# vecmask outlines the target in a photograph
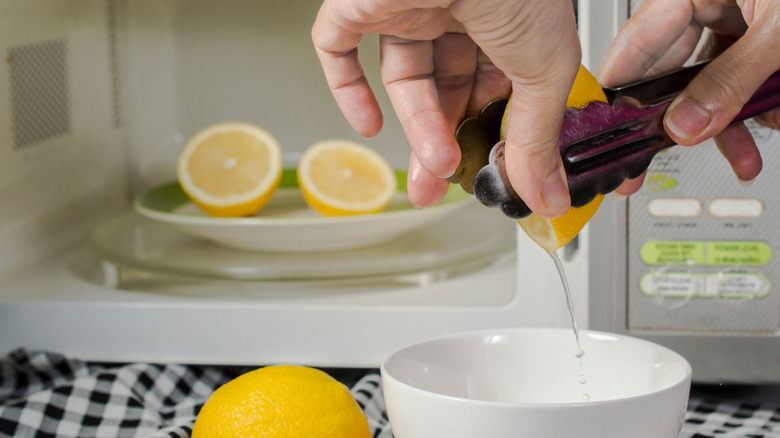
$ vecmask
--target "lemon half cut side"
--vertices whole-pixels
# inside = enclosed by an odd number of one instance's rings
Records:
[[[314,144],[305,151],[299,162],[297,172],[299,184],[305,200],[311,208],[325,216],[335,216],[377,213],[383,211],[391,202],[397,191],[397,180],[393,169],[383,156],[366,145],[345,140],[326,140]]]
[[[252,215],[266,205],[278,186],[282,175],[282,154],[278,141],[270,132],[259,126],[244,122],[221,122],[207,127],[194,134],[187,142],[179,155],[177,163],[177,177],[184,192],[209,215],[221,217],[238,217]]]
[[[578,208],[571,208],[561,216],[552,219],[543,217],[536,214],[532,214],[525,218],[518,220],[518,223],[528,236],[547,251],[554,251],[568,244],[582,229],[596,212],[604,197],[603,195],[598,195],[590,203]],[[601,86],[596,79],[584,66],[580,65],[579,69],[567,101],[567,108],[581,109],[593,101],[607,101],[606,97]],[[509,104],[507,108],[501,123],[501,138],[505,139],[506,127],[509,116]]]

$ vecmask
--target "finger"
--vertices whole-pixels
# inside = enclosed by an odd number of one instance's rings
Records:
[[[697,51],[695,60],[696,62],[705,61],[713,59],[721,54],[738,40],[738,37],[724,34],[716,33],[706,29],[699,47]]]
[[[407,177],[407,190],[409,198],[413,205],[419,209],[436,205],[444,198],[449,188],[449,183],[444,179],[439,178],[430,172],[422,166],[413,152],[410,159],[409,170]]]
[[[383,120],[381,110],[360,64],[357,50],[362,34],[350,31],[339,25],[330,15],[329,10],[324,3],[312,28],[312,39],[329,87],[339,107],[352,127],[361,135],[365,137],[371,137],[377,134],[382,128]]]
[[[474,88],[466,109],[466,117],[477,117],[482,109],[491,101],[497,98],[507,98],[511,95],[512,84],[500,68],[499,69],[483,51],[479,50],[477,56],[477,67]]]
[[[704,1],[696,0],[687,0],[693,5],[694,13],[694,19],[717,34],[733,36],[740,36],[744,34],[748,27],[738,1],[730,0],[708,0]]]
[[[448,177],[454,172],[460,160],[460,149],[456,141],[450,124],[441,109],[434,79],[433,52],[433,43],[429,41],[420,41],[408,40],[383,34],[380,38],[381,72],[383,81],[389,97],[415,155],[423,167],[438,177]]]
[[[723,156],[727,159],[739,180],[743,182],[749,182],[755,179],[762,169],[762,159],[759,151],[751,134],[743,123],[738,123],[728,127],[714,138],[715,142]]]
[[[780,108],[775,108],[775,109],[768,111],[753,118],[754,120],[762,126],[776,130],[780,130]]]
[[[693,52],[701,35],[702,26],[692,20],[694,12],[689,0],[646,0],[619,31],[597,70],[596,76],[603,85],[616,86],[625,84],[647,76],[653,76],[680,66],[688,59]]]
[[[776,49],[776,32],[774,23],[756,18],[753,25],[745,35],[703,69],[677,98],[669,106],[664,121],[667,132],[678,144],[689,145],[698,144],[722,131],[733,119],[758,87],[773,73],[780,67],[780,57]],[[780,21],[780,11],[774,14],[779,17],[776,22]]]
[[[628,179],[623,182],[615,191],[616,194],[622,196],[629,196],[637,192],[641,187],[644,182],[646,175],[646,170],[639,177],[632,179]]]
[[[433,41],[434,78],[439,100],[439,104],[452,132],[464,118],[466,110],[474,85],[477,68],[477,46],[468,35],[461,33],[447,33]]]

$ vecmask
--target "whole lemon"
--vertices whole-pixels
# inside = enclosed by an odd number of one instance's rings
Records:
[[[308,367],[288,365],[262,367],[242,375],[218,388],[207,401],[198,415],[192,433],[192,438],[229,437],[346,438],[371,438],[367,420],[360,407],[352,396],[348,388],[323,371]]]

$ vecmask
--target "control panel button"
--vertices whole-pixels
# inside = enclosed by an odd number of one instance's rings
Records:
[[[762,201],[755,199],[713,199],[708,205],[709,214],[715,217],[722,218],[756,218],[762,215],[764,207]]]
[[[770,260],[772,255],[771,249],[767,243],[760,241],[710,241],[706,243],[706,264],[719,266],[728,265],[762,266],[767,264]]]
[[[686,272],[653,272],[641,276],[639,287],[641,292],[646,295],[658,297],[679,298],[702,296],[706,294],[705,277]]]
[[[763,274],[737,273],[720,273],[722,274],[712,276],[708,288],[713,290],[714,294],[721,297],[732,298],[761,298],[765,296],[769,293],[770,287],[769,280]]]
[[[640,252],[640,257],[643,262],[649,265],[701,265],[705,263],[705,243],[694,241],[649,241],[642,245]]]
[[[698,217],[702,212],[703,208],[701,202],[696,199],[674,198],[658,198],[651,200],[648,204],[648,211],[651,216],[667,218],[689,218]]]

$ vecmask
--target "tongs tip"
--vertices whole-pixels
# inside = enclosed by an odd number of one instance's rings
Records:
[[[488,164],[491,149],[500,139],[500,132],[501,124],[508,99],[495,99],[487,104],[482,110],[478,117],[469,118],[463,121],[456,131],[455,136],[461,150],[461,160],[458,167],[448,181],[455,184],[460,184],[464,190],[470,194],[474,194],[473,181],[478,171]]]

